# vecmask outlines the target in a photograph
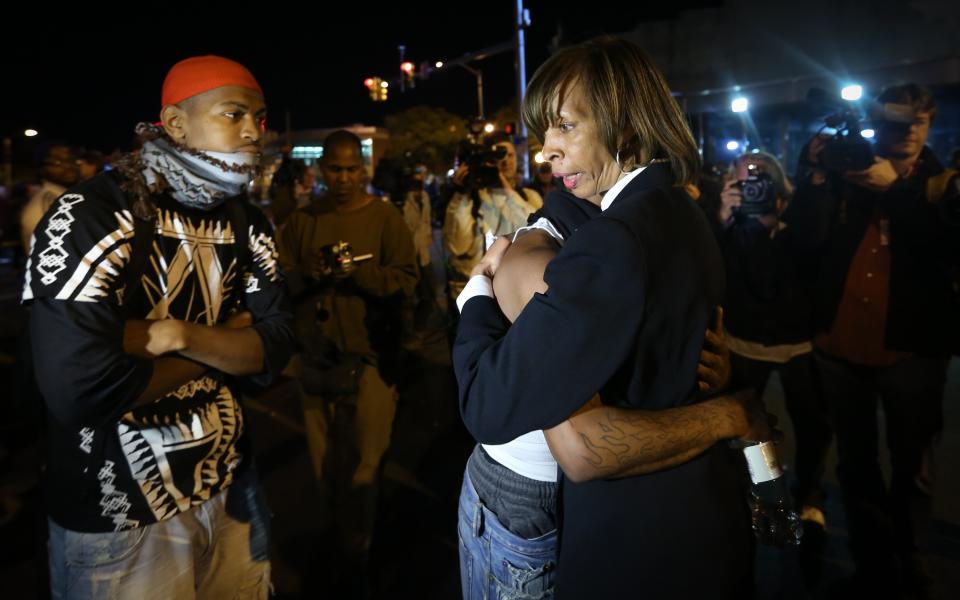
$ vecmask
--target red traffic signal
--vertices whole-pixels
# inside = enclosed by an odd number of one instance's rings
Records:
[[[415,67],[413,63],[409,61],[406,61],[401,63],[400,67],[403,72],[408,75],[412,75]]]
[[[375,101],[385,101],[387,98],[387,89],[390,84],[379,77],[371,77],[364,80],[364,86],[368,89],[371,100]]]

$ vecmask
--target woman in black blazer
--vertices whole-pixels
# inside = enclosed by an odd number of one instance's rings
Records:
[[[478,266],[459,301],[463,311],[454,353],[462,416],[468,428],[481,443],[499,444],[536,429],[545,429],[552,449],[568,477],[567,466],[555,448],[574,448],[568,464],[582,467],[582,473],[563,480],[560,555],[556,592],[560,598],[614,598],[632,592],[647,598],[747,596],[751,586],[752,540],[742,484],[743,460],[717,440],[721,437],[763,438],[770,431],[738,416],[698,410],[697,363],[709,322],[722,294],[724,268],[705,217],[681,187],[694,182],[700,161],[693,138],[661,75],[637,45],[617,39],[603,38],[557,52],[534,74],[524,105],[525,117],[564,186],[582,200],[600,195],[602,214],[583,225],[548,266],[544,278],[548,291],[533,297],[511,326],[494,299],[490,282],[510,241],[498,240]],[[627,409],[659,409],[691,407],[670,418],[683,420],[684,428],[665,421],[662,436],[637,428]],[[584,405],[600,389],[601,405]],[[669,460],[674,467],[654,472],[656,465]],[[594,479],[597,472],[620,479]]]

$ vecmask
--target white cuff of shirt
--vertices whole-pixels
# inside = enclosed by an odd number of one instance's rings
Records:
[[[491,279],[484,275],[476,275],[471,277],[457,298],[457,302],[458,310],[462,312],[463,307],[467,301],[477,296],[484,296],[494,298],[494,294]]]

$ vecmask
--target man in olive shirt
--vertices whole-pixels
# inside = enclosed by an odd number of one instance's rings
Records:
[[[400,340],[399,306],[404,295],[412,294],[417,278],[416,255],[409,230],[397,208],[366,193],[360,138],[343,129],[327,136],[320,168],[329,192],[315,203],[292,214],[278,237],[282,269],[287,273],[296,308],[297,333],[303,348],[301,380],[308,442],[317,480],[325,477],[332,483],[335,515],[344,556],[352,569],[364,569],[375,516],[377,482],[380,463],[389,443],[396,402],[393,371]],[[370,259],[350,264],[331,264],[329,252],[325,255],[322,248],[342,242],[350,244],[354,256],[371,255]],[[325,474],[325,460],[329,460],[330,472]],[[328,436],[332,443],[328,459]]]

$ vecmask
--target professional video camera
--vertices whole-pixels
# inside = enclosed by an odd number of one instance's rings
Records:
[[[465,164],[470,168],[463,185],[472,190],[486,188],[497,188],[502,187],[497,163],[505,157],[507,152],[505,148],[490,145],[478,144],[463,140],[459,147],[457,156],[459,164]]]
[[[825,125],[837,131],[832,138],[827,141],[819,156],[821,163],[826,170],[839,172],[850,171],[860,171],[868,168],[874,164],[874,156],[873,145],[867,140],[862,137],[859,117],[853,110],[847,110],[828,116],[825,120]]]
[[[873,145],[861,135],[861,117],[858,110],[839,99],[833,98],[820,88],[812,88],[807,95],[808,101],[816,105],[825,106],[835,111],[824,119],[825,123],[823,130],[829,128],[835,132],[825,144],[819,155],[820,164],[827,170],[837,172],[865,170],[874,164],[874,156]]]

